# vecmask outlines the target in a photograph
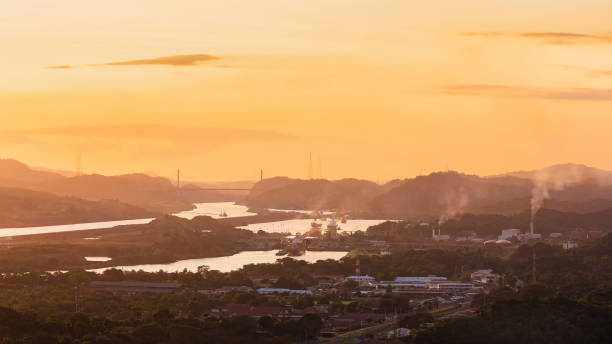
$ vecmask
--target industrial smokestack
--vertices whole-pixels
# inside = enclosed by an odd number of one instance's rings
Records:
[[[534,231],[534,224],[532,221],[530,224],[530,232],[533,237]]]

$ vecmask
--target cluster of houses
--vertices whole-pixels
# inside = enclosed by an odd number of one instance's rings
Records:
[[[469,292],[478,292],[487,284],[496,281],[500,276],[489,270],[479,270],[472,273],[470,282],[449,280],[445,277],[432,275],[428,276],[397,277],[390,281],[377,281],[374,277],[366,275],[343,276],[337,275],[323,275],[313,276],[319,283],[306,289],[292,289],[271,287],[277,282],[278,278],[273,276],[262,276],[251,278],[255,287],[247,286],[226,286],[219,288],[198,290],[200,294],[217,295],[232,293],[257,293],[263,295],[323,295],[349,292],[345,282],[351,281],[356,282],[362,295],[370,295],[383,294],[389,292],[411,294],[453,294]],[[94,281],[89,284],[89,289],[114,292],[143,293],[175,293],[184,291],[181,284],[171,283],[161,283],[130,281]]]
[[[413,309],[426,308],[428,303],[453,305],[467,301],[485,285],[500,278],[490,270],[479,270],[472,273],[470,282],[453,281],[441,276],[398,277],[391,281],[378,281],[370,276],[337,276],[333,275],[313,276],[320,282],[316,285],[302,290],[270,287],[278,280],[273,276],[261,276],[252,278],[254,286],[227,286],[215,289],[195,291],[202,294],[217,295],[232,293],[257,293],[268,297],[308,295],[314,296],[335,293],[346,293],[350,295],[375,296],[387,293],[422,294],[411,302]],[[290,305],[280,305],[274,306],[242,304],[227,304],[210,309],[210,315],[220,317],[228,317],[243,315],[259,318],[266,316],[278,319],[297,320],[307,314],[317,314],[323,321],[325,330],[336,332],[340,330],[393,321],[402,314],[393,314],[381,312],[378,308],[380,298],[372,298],[368,303],[368,307],[359,311],[339,313],[333,311],[333,304],[316,304],[303,310]],[[179,284],[126,281],[94,281],[89,284],[89,289],[102,291],[136,293],[169,293],[192,292]],[[349,281],[357,282],[359,293],[353,288],[346,287]],[[390,337],[397,337],[397,333],[388,333]]]
[[[465,282],[448,280],[446,277],[436,276],[410,277],[397,277],[391,281],[376,281],[375,277],[364,275],[366,276],[350,276],[345,279],[357,282],[363,293],[383,294],[390,290],[393,293],[416,294],[455,294],[463,292],[478,292],[483,288],[483,284],[489,283],[489,280],[485,281],[481,278],[473,278],[472,282]],[[486,270],[491,273],[491,278],[496,275],[492,274],[491,270]]]

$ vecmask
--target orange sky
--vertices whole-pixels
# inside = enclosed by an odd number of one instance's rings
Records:
[[[574,162],[612,169],[612,157],[607,148],[612,142],[612,2],[605,0],[421,1],[389,0],[270,0],[114,1],[93,2],[73,0],[4,3],[0,8],[0,148],[0,158],[12,157],[33,165],[74,170],[76,153],[82,154],[84,172],[112,174],[146,170],[169,176],[179,167],[188,180],[255,179],[261,167],[266,175],[306,177],[308,153],[313,152],[316,172],[319,157],[325,178],[358,177],[380,181],[450,168],[470,173],[483,174],[542,167],[553,163]]]

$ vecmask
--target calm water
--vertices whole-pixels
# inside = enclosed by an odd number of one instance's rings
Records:
[[[86,261],[95,262],[105,262],[110,261],[113,259],[109,257],[95,257],[89,256],[91,257],[84,257]]]
[[[20,236],[22,235],[43,234],[87,230],[107,228],[123,225],[145,224],[151,222],[153,218],[139,219],[86,223],[63,225],[43,226],[16,228],[4,228],[0,229],[0,237]],[[225,210],[229,217],[235,217],[256,215],[247,211],[247,207],[238,205],[231,202],[217,202],[215,203],[203,203],[195,204],[196,209],[173,214],[176,216],[191,219],[196,216],[201,215],[206,215],[218,218],[220,213]]]
[[[235,217],[252,216],[258,214],[249,212],[247,207],[230,202],[218,202],[214,203],[201,203],[195,204],[196,209],[182,212],[174,214],[173,215],[184,218],[188,219],[192,219],[198,216],[209,216],[215,218],[223,218],[220,214],[224,211],[228,216],[226,217]]]
[[[129,220],[111,221],[65,225],[44,226],[17,228],[4,228],[0,229],[0,237],[5,237],[26,235],[55,233],[60,232],[65,232],[96,229],[107,228],[123,225],[145,224],[150,222],[154,219],[148,218],[150,219],[139,219]]]
[[[309,215],[313,214],[313,211],[311,210],[300,210],[286,209],[282,209],[268,208],[269,211],[274,212],[281,212],[288,213],[292,212]],[[335,214],[334,212],[326,211],[321,211],[320,213],[327,216],[330,215]]]
[[[310,230],[312,219],[294,219],[290,220],[253,224],[251,224],[240,228],[248,229],[255,232],[262,230],[268,232],[282,233],[287,232],[293,234],[300,233],[304,233]],[[345,223],[337,223],[341,231],[356,231],[358,230],[365,231],[368,227],[382,223],[387,220],[368,220],[350,219]],[[323,224],[322,231],[324,231],[327,225],[328,221],[317,221]]]
[[[277,259],[284,258],[275,255],[279,250],[269,250],[267,251],[245,251],[231,256],[207,258],[183,260],[167,264],[151,264],[128,266],[118,266],[114,268],[128,271],[131,270],[142,270],[148,272],[155,272],[161,270],[169,272],[183,271],[185,269],[192,272],[197,271],[198,266],[207,265],[212,270],[218,270],[222,272],[228,272],[239,269],[248,264],[271,263],[275,263]],[[292,258],[309,262],[315,262],[318,260],[332,259],[337,260],[345,256],[348,252],[324,251],[307,251],[303,256],[297,257],[290,257]],[[89,270],[100,273],[109,268]]]

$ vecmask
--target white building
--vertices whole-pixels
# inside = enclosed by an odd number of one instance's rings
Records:
[[[433,289],[449,289],[460,290],[458,289],[465,290],[474,289],[475,285],[472,283],[468,283],[449,281],[441,281],[437,282],[432,282],[428,283],[428,288]]]
[[[371,276],[366,275],[362,276],[349,276],[344,279],[348,281],[351,280],[357,282],[360,286],[369,285],[370,285],[376,282],[376,279]]]
[[[448,235],[441,235],[441,231],[442,230],[438,229],[438,233],[436,236],[435,229],[432,229],[432,239],[436,241],[446,241],[450,239],[450,236]]]
[[[295,294],[302,295],[306,294],[308,295],[312,295],[312,292],[308,290],[294,290],[282,288],[260,288],[256,291],[260,294],[266,295],[267,294]]]
[[[494,270],[490,269],[484,269],[482,270],[478,270],[473,272],[470,276],[473,281],[481,283],[488,283],[492,282],[496,280],[501,276],[492,272]]]
[[[573,241],[566,241],[565,243],[564,241],[562,245],[563,249],[571,249],[576,248],[578,247],[578,243]]]
[[[431,275],[433,276],[417,277],[396,277],[394,281],[402,283],[402,282],[406,283],[415,282],[423,282],[440,281],[444,281],[448,279],[445,277],[439,276],[435,276]]]
[[[398,338],[409,336],[411,334],[411,330],[407,328],[396,328],[398,329],[391,330],[387,332],[387,339]]]
[[[498,240],[508,240],[513,237],[519,238],[521,231],[520,229],[505,229],[501,231],[501,235],[498,238]]]

